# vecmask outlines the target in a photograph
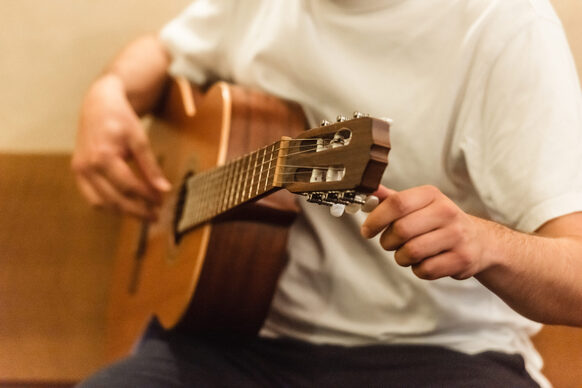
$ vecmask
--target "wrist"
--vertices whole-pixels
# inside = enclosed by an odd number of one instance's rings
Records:
[[[481,264],[479,273],[485,273],[492,269],[503,267],[509,264],[508,261],[510,255],[508,251],[510,251],[511,241],[519,237],[518,233],[502,225],[495,222],[475,217],[479,230],[478,237],[481,243],[480,258]]]

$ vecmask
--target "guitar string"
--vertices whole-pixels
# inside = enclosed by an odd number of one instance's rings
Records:
[[[229,209],[254,197],[249,192],[249,196],[242,195],[241,200],[238,199],[240,194],[240,182],[237,186],[230,190],[227,201],[219,196],[213,195],[209,195],[208,190],[208,185],[200,190],[195,190],[195,194],[191,192],[189,196],[198,197],[197,205],[194,206],[197,208],[192,210],[206,209],[208,208],[207,203],[209,198],[217,198],[212,205],[215,206],[204,212],[209,215],[203,217],[213,216],[220,213],[226,209]],[[279,176],[285,175],[304,176],[312,176],[312,171],[305,171],[303,172],[298,172],[280,173]],[[296,180],[282,180],[280,184],[294,183],[299,182]],[[334,168],[335,171],[341,171],[342,169],[338,168]],[[252,186],[248,186],[250,192],[252,192]],[[209,194],[215,194],[217,190],[215,190]],[[220,202],[222,202],[223,206],[220,206]],[[259,194],[257,191],[254,196]]]
[[[278,151],[282,148],[287,149],[297,149],[301,150],[284,156],[291,156],[316,150],[318,146],[303,149],[305,141],[318,142],[318,139],[297,139],[289,142],[300,143],[299,145],[281,147],[280,142],[264,147],[256,151],[240,157],[224,165],[197,175],[191,179],[198,181],[206,177],[202,182],[202,187],[197,185],[193,193],[189,193],[188,197],[194,194],[201,200],[196,202],[195,211],[201,208],[212,209],[211,213],[215,215],[225,209],[233,207],[251,198],[254,185],[249,186],[248,181],[249,173],[252,169],[251,182],[253,182],[256,175],[257,168],[261,167],[257,182],[257,188],[254,195],[259,195],[259,186],[262,182],[262,173],[264,165],[270,164],[275,160],[279,159]],[[216,195],[216,180],[224,186],[225,179],[231,175],[233,168],[238,178],[236,185],[229,185],[227,194],[223,197]],[[289,167],[324,170],[329,167],[319,166],[275,165],[267,168],[265,175],[265,189],[270,180],[272,169]],[[291,175],[311,175],[312,171],[302,171],[298,172],[281,172],[276,176]],[[208,197],[218,197],[218,203],[215,199],[208,207]],[[257,165],[257,161],[261,152],[263,153],[263,161]],[[241,162],[243,165],[246,159],[247,168],[241,170]],[[296,182],[286,180],[278,183],[284,184]],[[265,161],[265,156],[268,151],[271,157]],[[251,166],[253,157],[255,157],[255,163]],[[189,186],[190,190],[194,182],[190,182]],[[240,192],[241,186],[243,190],[242,197]],[[249,195],[245,195],[248,187]],[[323,139],[323,145],[327,140]],[[337,171],[342,169],[333,168]],[[241,175],[245,174],[244,180]],[[276,175],[273,175],[273,182]],[[273,149],[267,151],[269,147]],[[329,145],[331,141],[327,141]]]
[[[198,174],[191,178],[192,179],[199,177],[198,179],[201,179],[208,175],[222,172],[223,169],[233,165],[238,162],[242,161],[249,157],[251,157],[261,151],[262,149],[254,152],[237,158],[224,165],[216,167],[212,169],[198,173]],[[251,170],[255,170],[257,167],[261,166],[278,159],[280,157],[277,155],[272,158],[248,168],[244,170],[237,172],[240,173],[246,173]],[[307,153],[313,151],[313,149],[307,149],[285,155],[284,157],[293,156],[300,154]],[[328,167],[316,166],[298,166],[284,165],[281,167],[316,168],[326,168]],[[282,148],[276,148],[271,152],[271,156],[275,152],[280,150]],[[284,148],[288,150],[288,147]],[[276,166],[271,167],[275,168]]]
[[[257,155],[254,165],[250,166],[252,161],[252,157],[259,154],[260,150],[247,156],[237,158],[225,165],[214,168],[200,173],[189,179],[198,181],[204,179],[212,180],[221,179],[225,173],[229,173],[229,167],[239,168],[238,164],[247,160],[247,167],[241,171],[237,171],[237,174],[246,174],[245,182],[248,177],[250,171],[253,170],[253,179],[256,174],[256,169],[279,159],[279,155],[273,156],[275,152],[280,150],[280,147],[270,151],[271,158],[258,164],[255,162],[259,159]],[[279,165],[279,167],[314,168],[328,168],[324,166]],[[313,151],[312,149],[308,149],[285,155],[285,157],[292,156]],[[276,165],[269,168],[267,171],[278,166]]]
[[[238,191],[239,193],[233,193],[231,188],[229,194],[238,196],[240,194],[240,188],[246,189],[248,188],[251,193],[253,185],[248,183],[249,172],[253,170],[251,183],[256,176],[258,186],[262,181],[262,172],[257,178],[256,170],[259,166],[266,165],[268,162],[262,162],[261,164],[241,170],[240,164],[234,165],[229,163],[233,168],[222,171],[214,171],[213,175],[205,174],[191,178],[189,185],[190,189],[197,182],[202,181],[203,190],[196,190],[197,192],[204,191],[208,185],[215,186],[217,181],[223,182],[226,176],[234,171],[238,177],[237,182],[229,187],[237,187],[234,191]],[[325,166],[294,165],[290,164],[285,164],[283,165],[275,165],[270,167],[265,170],[265,176],[264,180],[268,181],[271,176],[271,171],[277,168],[302,168],[310,170],[326,170],[330,168],[336,171],[340,171],[344,169],[343,167]],[[277,177],[288,175],[311,175],[313,171],[295,171],[291,172],[278,172]],[[291,183],[294,181],[284,181],[280,183]],[[266,160],[271,161],[278,159],[278,157]],[[251,165],[251,160],[249,160],[247,165]],[[243,174],[247,174],[243,180],[242,176]],[[236,162],[245,162],[242,159]],[[272,178],[276,178],[273,174]]]

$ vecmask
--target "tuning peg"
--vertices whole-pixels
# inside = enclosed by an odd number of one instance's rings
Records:
[[[355,119],[364,117],[368,117],[371,115],[367,114],[357,111],[356,110],[353,114],[353,118]]]
[[[335,217],[341,217],[343,214],[346,207],[345,205],[337,203],[331,205],[330,210],[331,215]]]
[[[340,114],[340,115],[337,116],[336,121],[339,122],[343,122],[347,120],[348,119],[344,116]]]
[[[362,211],[369,213],[375,209],[379,203],[379,199],[378,197],[373,195],[369,195],[365,200],[365,201],[362,207]]]
[[[352,203],[347,205],[346,204],[345,211],[346,213],[351,214],[356,214],[360,209],[361,211],[361,205],[360,205],[357,203]]]
[[[331,125],[331,122],[326,120],[322,120],[320,123],[320,126],[324,127],[325,126]]]

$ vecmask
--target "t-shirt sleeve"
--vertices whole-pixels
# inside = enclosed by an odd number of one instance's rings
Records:
[[[225,54],[226,36],[231,17],[235,7],[227,0],[196,0],[177,17],[168,23],[160,32],[160,39],[171,55],[172,61],[170,68],[170,74],[183,76],[198,84],[204,84],[216,79],[228,79],[226,63],[227,59]]]
[[[492,219],[524,232],[532,232],[549,220],[573,212],[582,211],[582,96],[574,62],[563,29],[559,22],[539,19],[525,27],[509,41],[492,64],[489,76],[484,84],[484,96],[481,111],[482,123],[477,134],[467,141],[468,147],[473,148],[475,157],[470,162],[473,168],[472,176],[475,187],[487,207]]]

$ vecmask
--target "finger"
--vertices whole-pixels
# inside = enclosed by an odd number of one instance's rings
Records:
[[[171,188],[170,182],[165,178],[152,150],[149,142],[145,134],[132,137],[129,141],[129,146],[133,156],[137,163],[138,167],[143,174],[150,185],[162,192],[168,192]]]
[[[409,266],[418,264],[424,260],[445,252],[451,249],[458,240],[457,236],[449,231],[448,229],[437,229],[427,233],[423,234],[408,241],[396,251],[394,257],[396,262],[402,266]]]
[[[96,207],[100,207],[104,204],[104,200],[99,194],[92,186],[88,180],[83,176],[77,177],[77,185],[81,193],[84,197],[90,204],[91,206]]]
[[[396,193],[396,191],[388,188],[386,186],[380,185],[379,185],[378,189],[370,195],[373,195],[379,198],[380,201],[382,201],[389,195],[393,193]]]
[[[157,218],[157,209],[138,198],[129,198],[125,197],[104,177],[100,175],[96,175],[92,177],[92,184],[95,189],[104,200],[102,206],[111,210],[118,211],[140,218],[154,220]]]
[[[385,199],[371,212],[362,226],[361,231],[362,236],[366,238],[372,238],[387,227],[397,219],[425,207],[432,202],[439,191],[431,186],[421,186],[399,192],[388,193]]]
[[[442,226],[446,220],[442,215],[440,208],[431,204],[404,216],[391,223],[384,231],[381,235],[380,240],[381,246],[386,250],[395,250],[411,239],[434,230]]]
[[[412,265],[412,271],[419,278],[427,280],[433,280],[449,276],[453,276],[457,280],[465,279],[471,276],[465,269],[463,262],[457,260],[456,253],[449,251],[443,253],[424,260],[418,264]]]
[[[142,180],[141,181],[122,158],[113,158],[106,169],[101,172],[106,178],[116,189],[123,197],[130,198],[138,197],[153,204],[160,204],[162,199],[160,193],[155,189]]]

